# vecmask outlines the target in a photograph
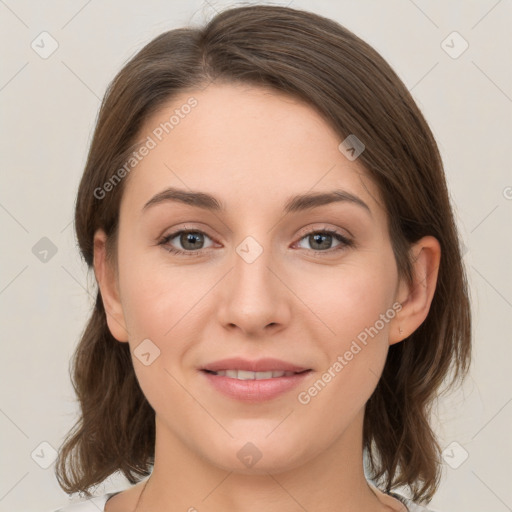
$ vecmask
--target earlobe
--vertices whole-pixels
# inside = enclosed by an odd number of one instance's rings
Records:
[[[432,236],[425,236],[411,247],[411,258],[413,269],[413,280],[412,284],[401,283],[398,292],[398,299],[401,304],[402,308],[395,318],[389,336],[389,344],[398,343],[412,334],[423,322],[427,317],[436,287],[441,254],[441,249],[438,240]]]
[[[94,271],[105,310],[107,323],[112,336],[120,342],[128,342],[128,336],[122,306],[120,299],[117,280],[114,269],[108,261],[106,256],[106,243],[107,237],[105,233],[102,229],[98,229],[94,236]]]

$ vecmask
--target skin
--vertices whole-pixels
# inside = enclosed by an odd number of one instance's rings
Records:
[[[350,161],[337,148],[342,140],[313,108],[280,93],[249,85],[213,84],[204,90],[185,91],[147,120],[140,134],[141,142],[192,95],[199,103],[130,173],[121,203],[117,263],[112,266],[105,257],[105,233],[99,229],[95,236],[95,272],[106,309],[109,329],[120,343],[129,342],[135,370],[143,392],[156,413],[155,465],[139,510],[217,512],[231,510],[246,512],[302,511],[329,512],[404,510],[398,501],[370,488],[363,473],[362,434],[364,407],[380,377],[390,344],[401,342],[421,324],[427,315],[435,288],[440,255],[439,242],[428,236],[411,247],[416,281],[411,286],[399,279],[388,231],[388,221],[379,192],[358,160]],[[274,357],[313,369],[302,386],[265,403],[249,404],[225,397],[212,388],[197,369],[207,363],[236,355],[250,359]],[[306,405],[299,403],[296,395],[309,387],[350,348],[351,342],[398,301],[403,309]],[[351,202],[339,202],[283,216],[283,206],[290,195],[344,189],[365,201],[371,212]],[[142,212],[145,203],[168,186],[211,194],[227,206],[225,212],[212,212],[176,202],[159,203]],[[158,244],[161,238],[180,229],[196,229],[206,234],[199,240],[200,256],[174,255]],[[143,483],[112,497],[106,504],[107,512],[134,510]],[[247,236],[253,237],[264,252],[252,263],[247,263],[235,250]],[[146,338],[159,348],[160,356],[146,367],[132,352]],[[356,243],[338,250],[340,242],[328,236],[324,246],[306,234],[333,228]],[[245,467],[236,454],[248,441],[255,445],[263,457],[253,466]],[[188,251],[178,236],[166,245]]]

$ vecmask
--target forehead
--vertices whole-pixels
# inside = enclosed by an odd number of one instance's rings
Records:
[[[314,108],[295,98],[271,89],[244,84],[225,84],[209,84],[204,90],[182,91],[150,116],[143,125],[137,138],[141,145],[151,146],[130,174],[123,200],[138,208],[153,195],[170,186],[204,191],[222,199],[228,206],[239,207],[250,202],[279,201],[295,193],[341,189],[363,196],[377,208],[378,191],[362,165],[357,160],[351,161],[339,148],[342,139]]]

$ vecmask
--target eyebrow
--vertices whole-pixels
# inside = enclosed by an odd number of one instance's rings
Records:
[[[341,190],[335,190],[327,192],[309,193],[293,196],[287,199],[284,206],[284,213],[286,214],[310,209],[334,203],[342,202],[346,202],[360,206],[364,209],[371,215],[371,211],[368,205],[361,199],[357,196],[347,191]],[[221,212],[226,210],[225,205],[213,196],[209,194],[201,192],[188,191],[172,187],[169,187],[158,193],[146,202],[142,210],[143,212],[155,205],[170,202],[178,202],[211,211]]]

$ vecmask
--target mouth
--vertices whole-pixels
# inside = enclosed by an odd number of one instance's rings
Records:
[[[216,371],[204,369],[203,371],[212,375],[231,378],[231,379],[244,380],[265,380],[286,377],[290,377],[312,371],[311,369],[303,370],[298,372],[281,370],[256,372],[236,369],[229,369]]]
[[[314,370],[308,369],[299,371],[281,370],[258,371],[258,372],[237,369],[215,370],[202,369],[199,373],[205,377],[206,386],[225,398],[253,405],[270,401],[278,397],[286,397],[286,393],[291,391],[305,381]]]
[[[233,357],[207,363],[200,369],[214,373],[227,372],[235,372],[242,379],[254,379],[253,373],[258,378],[265,378],[282,377],[282,371],[291,375],[310,369],[306,366],[300,366],[284,360],[269,357],[256,360],[246,359],[242,357]],[[227,375],[233,378],[239,378],[233,373]]]

